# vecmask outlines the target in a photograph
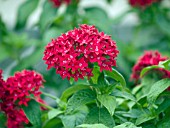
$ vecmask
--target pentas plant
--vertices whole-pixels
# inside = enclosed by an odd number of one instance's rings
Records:
[[[30,127],[41,128],[151,128],[165,126],[169,121],[170,104],[169,99],[170,93],[166,90],[170,85],[169,73],[170,67],[170,60],[166,57],[162,56],[158,51],[146,51],[143,56],[141,56],[133,68],[132,78],[136,81],[141,80],[141,86],[136,86],[133,90],[129,90],[126,86],[126,82],[124,78],[113,66],[116,66],[116,58],[119,52],[117,49],[116,42],[111,39],[111,37],[99,31],[95,26],[83,24],[78,28],[71,30],[52,40],[45,48],[43,59],[48,66],[47,69],[54,68],[56,69],[56,73],[60,75],[63,79],[66,78],[70,81],[71,87],[67,88],[62,94],[60,98],[44,92],[42,94],[52,99],[57,104],[52,107],[47,105],[40,97],[41,91],[38,90],[43,86],[44,80],[42,76],[34,71],[23,70],[22,72],[16,72],[14,76],[9,77],[5,82],[2,77],[2,70],[0,70],[0,96],[0,110],[7,118],[7,127],[10,128]],[[45,111],[40,111],[39,105],[45,108]],[[155,79],[154,76],[161,75],[160,79]],[[140,88],[145,88],[146,91],[142,92]],[[150,77],[150,71],[152,75]],[[149,77],[150,79],[145,79]]]
[[[56,73],[60,74],[62,78],[66,78],[66,76],[69,80],[72,76],[77,82],[78,78],[84,79],[85,75],[89,78],[93,76],[92,69],[93,71],[94,63],[97,63],[100,68],[100,71],[107,70],[112,71],[112,66],[116,66],[116,62],[115,58],[116,58],[119,52],[116,47],[116,43],[107,35],[102,32],[99,32],[95,26],[92,26],[84,24],[85,25],[80,25],[80,28],[75,28],[75,29],[63,34],[57,38],[52,40],[46,47],[43,58],[48,66],[48,70],[52,67],[56,68]]]
[[[71,0],[50,0],[53,4],[55,7],[60,7],[62,3],[70,4],[71,2]]]
[[[160,62],[168,60],[168,57],[163,56],[157,51],[144,51],[146,52],[142,55],[134,66],[132,70],[133,71],[131,77],[133,79],[137,81],[140,79],[140,74],[143,68],[144,69],[146,67],[155,65],[159,65]],[[153,70],[154,71],[158,71],[159,74],[161,74],[162,78],[170,78],[170,71],[166,70],[163,68],[158,68]]]
[[[9,77],[6,81],[3,80],[2,75],[2,70],[0,70],[0,92],[1,90],[0,99],[1,99],[0,106],[0,110],[5,113],[5,114],[7,117],[7,124],[8,128],[19,128],[24,127],[24,123],[28,125],[29,121],[26,116],[21,106],[24,105],[24,106],[28,106],[28,102],[33,98],[38,100],[38,102],[42,102],[44,101],[40,100],[40,95],[41,93],[39,89],[44,86],[43,85],[44,80],[42,76],[34,71],[24,70],[21,72],[16,72],[14,76]]]
[[[145,8],[152,5],[154,3],[162,1],[160,0],[129,0],[130,5],[134,7]]]

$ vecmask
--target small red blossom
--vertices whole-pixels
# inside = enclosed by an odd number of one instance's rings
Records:
[[[77,82],[78,78],[82,79],[86,76],[89,78],[94,75],[92,73],[92,68],[90,68],[89,64],[98,63],[99,67],[100,67],[100,71],[105,70],[112,70],[112,66],[116,66],[116,62],[115,58],[116,58],[119,52],[117,49],[116,44],[113,40],[111,40],[110,36],[104,34],[104,32],[99,32],[95,26],[92,26],[84,24],[79,26],[81,27],[80,28],[76,28],[73,30],[68,31],[67,33],[63,34],[56,39],[52,39],[52,42],[51,42],[47,45],[45,50],[43,59],[48,66],[47,69],[49,69],[53,67],[56,69],[56,73],[60,74],[62,78],[66,78],[70,79],[72,76]]]
[[[130,5],[134,7],[143,7],[141,8],[145,7],[144,8],[149,6],[156,2],[160,2],[162,0],[129,0]]]
[[[53,4],[55,7],[59,7],[62,3],[66,3],[67,5],[71,3],[71,0],[50,0]]]
[[[137,81],[138,81],[140,77],[140,73],[142,70],[144,68],[148,66],[157,65],[159,64],[159,62],[167,60],[168,58],[163,56],[157,51],[146,51],[143,56],[142,55],[134,66],[132,70],[133,71],[131,77],[133,79]],[[163,78],[170,78],[170,71],[160,68],[158,69],[153,69],[160,72]]]

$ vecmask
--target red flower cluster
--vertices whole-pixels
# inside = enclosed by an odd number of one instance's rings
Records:
[[[146,7],[151,5],[156,2],[160,2],[160,0],[129,0],[129,4],[130,2],[131,6],[136,7]]]
[[[140,57],[138,61],[134,66],[133,68],[133,72],[131,76],[131,78],[137,81],[138,79],[139,81],[140,73],[142,70],[144,68],[148,66],[157,65],[160,63],[158,62],[164,61],[168,59],[167,57],[163,57],[158,51],[146,51],[143,56]],[[155,70],[158,71],[159,71],[163,77],[164,78],[170,78],[170,71],[160,68]]]
[[[20,106],[23,105],[27,106],[28,101],[31,99],[29,97],[32,93],[37,99],[37,97],[39,98],[41,93],[39,90],[43,85],[44,80],[42,76],[34,71],[23,70],[22,72],[18,72],[13,76],[8,78],[5,82],[2,78],[2,70],[0,70],[0,92],[1,90],[0,97],[1,100],[0,105],[0,110],[4,112],[7,116],[8,120],[7,122],[8,128],[18,128],[23,127],[23,123],[29,123],[29,122]]]
[[[55,7],[59,7],[62,3],[70,4],[71,2],[71,0],[50,0],[53,4]]]
[[[117,55],[119,52],[116,48],[116,43],[112,40],[111,40],[110,36],[106,35],[102,32],[98,31],[95,26],[86,25],[84,24],[85,25],[80,25],[80,28],[76,28],[73,30],[68,31],[67,33],[63,34],[56,39],[54,39],[47,45],[45,50],[43,59],[48,66],[47,70],[48,69],[52,67],[56,68],[56,73],[60,74],[62,78],[66,78],[66,76],[69,80],[72,76],[77,82],[78,78],[79,78],[83,79],[85,75],[86,76],[90,77],[93,76],[92,71],[92,67],[91,69],[89,65],[96,62],[100,67],[100,71],[105,70],[112,70],[112,66],[116,66],[116,62],[115,57],[116,59]]]

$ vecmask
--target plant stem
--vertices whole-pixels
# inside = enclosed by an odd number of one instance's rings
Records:
[[[40,102],[38,102],[41,106],[50,110],[53,110],[54,108],[45,104],[44,104]]]
[[[44,92],[41,91],[43,95],[44,95],[53,99],[57,101],[61,101],[60,100],[59,98],[48,93]]]

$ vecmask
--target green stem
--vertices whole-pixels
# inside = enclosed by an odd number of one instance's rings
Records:
[[[39,105],[50,110],[53,110],[54,108],[45,104],[42,103],[37,101],[34,97],[29,97],[39,103]]]
[[[52,95],[45,92],[43,92],[41,91],[43,95],[44,95],[51,98],[52,99],[54,99],[58,104],[60,100],[58,97]]]
[[[54,108],[45,104],[44,104],[40,102],[38,102],[41,106],[50,110],[53,110]]]

